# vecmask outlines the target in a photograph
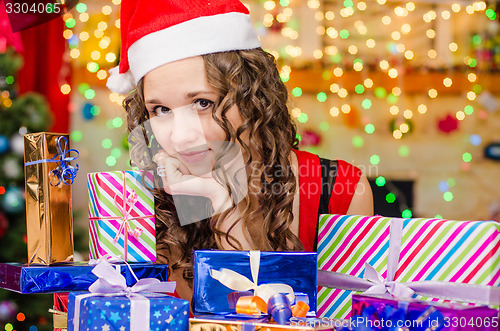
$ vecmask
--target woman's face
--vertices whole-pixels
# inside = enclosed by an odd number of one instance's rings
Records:
[[[149,72],[144,79],[144,98],[146,107],[150,117],[151,126],[155,137],[163,150],[170,156],[179,160],[192,175],[201,176],[211,172],[213,167],[214,154],[226,138],[223,129],[212,119],[212,111],[215,103],[219,97],[219,92],[208,84],[203,58],[199,56],[181,60],[163,65]],[[230,122],[235,129],[239,127],[242,122],[238,108],[235,104],[226,114]]]

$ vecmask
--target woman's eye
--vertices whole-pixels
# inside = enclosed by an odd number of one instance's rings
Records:
[[[156,106],[152,108],[152,112],[154,116],[159,116],[168,114],[172,111],[168,108],[163,106]]]
[[[211,108],[214,104],[215,103],[207,99],[199,99],[194,102],[194,108],[198,111],[205,111],[211,109]]]

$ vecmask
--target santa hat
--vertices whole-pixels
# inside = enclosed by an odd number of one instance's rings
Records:
[[[121,59],[118,66],[110,70],[111,75],[108,80],[107,85],[110,90],[122,94],[127,94],[135,88],[140,79],[150,71],[162,65],[178,60],[195,56],[218,52],[250,49],[260,47],[261,45],[250,19],[249,11],[239,0],[122,0],[121,5],[120,23],[121,27]]]

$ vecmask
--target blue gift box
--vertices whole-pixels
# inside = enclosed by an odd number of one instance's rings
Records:
[[[250,260],[250,251],[197,250],[194,254],[194,315],[213,314],[228,315],[236,313],[234,306],[229,298],[233,295],[235,291],[227,287],[211,276],[213,270],[230,269],[244,276],[253,281],[251,273]],[[317,267],[317,254],[310,252],[260,252],[260,265],[258,275],[258,285],[274,283],[281,283],[290,285],[298,298],[307,297],[310,308],[308,316],[316,316]]]
[[[123,331],[131,330],[130,326],[131,316],[131,298],[124,296],[104,296],[98,295],[85,297],[91,292],[71,292],[69,295],[68,306],[68,318],[67,331],[75,331],[75,324],[78,324],[78,331],[85,331],[90,330]],[[149,299],[149,328],[146,324],[141,324],[140,331],[152,330],[155,331],[188,331],[189,327],[189,302],[178,298],[175,298],[165,294],[140,294]],[[79,316],[75,316],[76,301],[78,296],[83,296],[80,300]],[[144,318],[145,313],[138,316],[132,318]],[[142,304],[137,302],[133,304]]]
[[[91,272],[94,267],[86,262],[75,262],[75,263],[56,266],[38,266],[15,263],[0,263],[0,288],[2,288],[25,294],[42,293],[52,293],[76,291],[86,291],[93,282],[98,278]],[[146,278],[155,278],[161,281],[167,281],[168,265],[145,263],[138,263],[134,264],[130,263],[131,268],[139,279]],[[128,287],[136,282],[136,281],[125,264],[116,264],[115,266],[120,269],[121,274],[126,278]]]

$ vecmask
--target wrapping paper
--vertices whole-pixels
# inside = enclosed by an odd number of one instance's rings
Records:
[[[68,309],[68,299],[69,293],[67,292],[62,292],[58,293],[54,293],[53,296],[53,309],[58,311],[67,313]]]
[[[234,297],[235,291],[227,287],[210,275],[224,268],[232,270],[251,280],[253,279],[251,272],[249,251],[197,250],[194,254],[194,314],[219,314],[223,315],[236,314],[236,310],[230,299]],[[258,285],[274,283],[282,283],[291,286],[298,300],[308,301],[310,308],[307,316],[316,316],[317,258],[316,253],[294,252],[260,252],[260,265],[258,272]]]
[[[51,312],[53,313],[53,323],[54,331],[66,331],[67,327],[67,321],[68,301],[68,297],[69,293],[66,292],[62,293],[53,293],[53,308]]]
[[[24,163],[33,163],[24,167],[25,174],[26,208],[28,263],[47,265],[73,261],[73,226],[70,182],[63,180],[58,180],[55,175],[62,163],[43,161],[53,159],[58,155],[67,160],[72,158],[68,156],[69,147],[62,143],[58,145],[65,150],[59,152],[56,140],[61,136],[68,140],[68,134],[59,134],[42,132],[24,135]],[[67,162],[63,162],[67,167]]]
[[[131,300],[125,296],[97,296],[82,298],[80,305],[80,316],[75,317],[75,301],[77,296],[89,292],[71,292],[69,296],[68,319],[68,331],[75,330],[73,322],[75,319],[79,325],[79,330],[97,330],[120,331],[130,330],[130,322]],[[150,322],[148,326],[142,325],[141,330],[151,330],[188,331],[189,323],[189,302],[163,294],[145,294],[149,302]]]
[[[358,322],[354,324],[358,330],[375,331],[384,331],[397,330],[406,326],[408,331],[430,330],[451,331],[494,331],[498,330],[499,323],[497,310],[483,306],[470,306],[453,303],[433,303],[409,299],[399,299],[389,296],[380,296],[358,295],[352,295],[352,320]]]
[[[395,258],[398,263],[395,267],[394,281],[402,282],[441,281],[453,286],[457,283],[476,284],[493,286],[492,291],[500,284],[500,237],[499,224],[495,222],[480,222],[454,221],[435,219],[401,219],[378,216],[371,217],[338,215],[322,215],[319,222],[318,245],[318,259],[319,277],[323,270],[337,272],[361,278],[367,276],[365,263],[371,265],[385,280],[388,276],[389,245],[391,234],[391,224],[402,222],[402,236],[399,241],[394,243],[400,246],[399,251]],[[345,318],[350,316],[351,304],[351,292],[335,288],[320,287],[318,289],[318,314],[322,317]],[[418,296],[420,300],[437,300],[432,298]]]
[[[212,316],[199,316],[189,319],[190,331],[282,331],[286,330],[309,331],[320,330],[343,331],[349,331],[347,322],[339,320],[322,320],[311,318],[296,319],[286,325],[282,325],[266,322],[259,319],[249,319],[245,320],[232,318],[218,318],[214,315]]]
[[[92,173],[88,175],[89,205],[89,250],[91,259],[96,259],[108,255],[117,257],[122,255],[127,262],[156,262],[156,247],[154,205],[153,194],[147,189],[153,187],[153,177],[151,173],[146,173],[144,187],[140,171],[116,171],[114,172]]]
[[[31,266],[15,263],[0,263],[0,287],[6,289],[25,294],[38,293],[51,293],[75,291],[86,291],[92,283],[98,279],[91,271],[95,267],[87,263],[79,262],[70,265],[58,266]],[[155,278],[163,281],[167,281],[168,265],[145,263],[130,264],[132,269],[139,279],[146,278]],[[136,282],[126,265],[121,265],[116,265],[120,270],[121,274],[125,276],[129,286]]]

